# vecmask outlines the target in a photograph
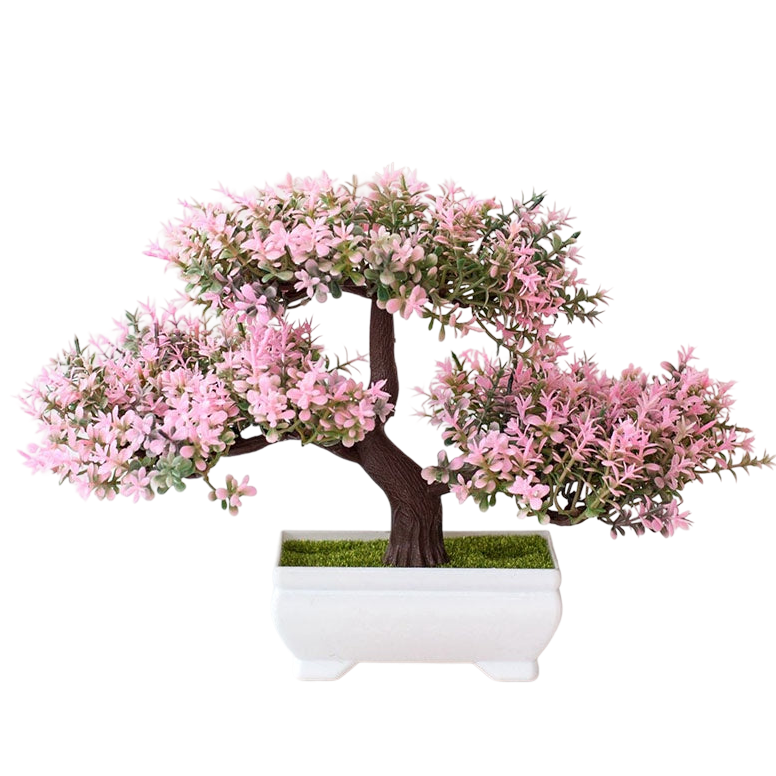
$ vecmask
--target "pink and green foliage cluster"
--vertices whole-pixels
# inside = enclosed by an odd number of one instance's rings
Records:
[[[382,380],[365,385],[349,377],[346,364],[332,366],[312,337],[309,324],[291,324],[286,310],[347,293],[373,299],[378,309],[407,318],[417,314],[444,333],[483,332],[496,342],[503,361],[471,350],[442,364],[426,396],[425,412],[450,447],[423,476],[488,509],[502,492],[541,521],[571,525],[594,517],[609,524],[613,533],[655,531],[667,536],[689,524],[679,507],[683,485],[708,474],[773,464],[773,458],[752,456],[752,437],[729,420],[730,388],[690,365],[691,351],[681,351],[677,365],[664,364],[665,376],[652,378],[632,366],[615,379],[587,360],[563,363],[568,340],[553,329],[559,317],[595,321],[606,293],[588,291],[578,276],[577,232],[570,233],[568,213],[544,207],[541,195],[503,205],[494,199],[478,200],[450,182],[434,193],[412,173],[390,169],[365,185],[337,185],[328,178],[294,179],[240,197],[224,190],[225,204],[185,204],[184,218],[166,227],[163,239],[147,251],[179,270],[189,300],[205,308],[201,319],[174,309],[128,314],[117,341],[95,340],[82,349],[77,341],[37,378],[24,397],[27,410],[41,422],[44,441],[26,454],[33,469],[48,469],[103,499],[120,493],[137,499],[184,488],[189,477],[203,477],[212,497],[233,513],[255,489],[229,475],[225,487],[215,488],[208,477],[213,466],[252,433],[268,444],[288,437],[316,445],[353,447],[394,410]]]
[[[632,365],[618,377],[609,377],[587,359],[564,366],[554,362],[498,361],[472,351],[441,365],[424,403],[431,422],[441,427],[444,441],[462,451],[453,457],[441,451],[437,466],[423,470],[428,481],[448,483],[461,502],[471,496],[484,510],[495,503],[497,493],[513,495],[521,509],[545,523],[574,524],[595,517],[609,524],[613,538],[627,527],[641,534],[647,529],[670,537],[677,528],[688,528],[687,512],[679,512],[683,485],[706,474],[770,464],[771,458],[752,458],[753,437],[729,421],[731,383],[719,383],[690,365],[692,349],[680,351],[677,365],[664,362],[665,377],[651,377]]]
[[[551,324],[560,313],[571,318],[595,319],[604,294],[587,292],[574,266],[578,262],[577,233],[562,235],[570,220],[566,212],[543,207],[541,195],[505,206],[492,199],[478,200],[450,182],[436,195],[412,173],[390,169],[360,190],[358,184],[336,185],[325,175],[317,179],[289,179],[283,184],[240,197],[225,191],[227,204],[185,204],[184,219],[167,226],[164,240],[148,251],[178,268],[191,298],[218,310],[254,311],[257,299],[290,308],[314,298],[320,302],[348,291],[375,299],[381,308],[408,318],[414,314],[429,319],[429,329],[438,324],[442,338],[448,326],[460,333],[481,329],[512,350],[531,347],[553,351]]]
[[[337,368],[332,368],[312,338],[309,324],[292,325],[261,307],[251,318],[227,313],[210,321],[189,317],[172,308],[160,313],[147,308],[140,314],[128,314],[117,342],[97,340],[82,348],[77,342],[38,377],[23,398],[29,413],[40,419],[45,443],[31,446],[26,455],[32,468],[53,470],[62,479],[76,483],[83,494],[111,499],[117,494],[148,499],[171,489],[184,490],[186,479],[198,475],[209,483],[208,472],[231,447],[240,431],[254,426],[271,442],[290,434],[304,443],[352,445],[374,428],[376,419],[384,419],[393,407],[379,384],[366,387]],[[254,492],[245,480],[239,487],[231,477],[225,489],[211,487],[211,493],[233,512],[240,506],[239,497]]]

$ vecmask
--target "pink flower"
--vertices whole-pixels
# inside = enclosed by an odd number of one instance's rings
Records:
[[[423,307],[427,301],[427,296],[425,291],[421,286],[417,285],[413,287],[413,288],[401,313],[402,317],[408,319],[414,312],[422,316]]]
[[[318,276],[311,276],[306,270],[302,269],[294,273],[298,281],[294,286],[295,290],[304,290],[309,298],[315,297],[319,301],[324,301],[329,292],[328,286],[322,282],[322,278]]]
[[[335,247],[347,242],[354,244],[361,242],[362,238],[353,234],[354,226],[352,223],[338,223],[333,226],[332,230],[334,236],[331,243]]]
[[[451,486],[450,490],[456,497],[460,503],[463,503],[470,495],[469,485],[460,474],[455,483]]]
[[[248,485],[249,477],[246,475],[239,485],[233,475],[226,475],[226,488],[218,488],[211,492],[211,500],[221,500],[222,506],[226,509],[233,515],[237,515],[240,507],[242,506],[241,497],[254,496],[257,492],[253,486]]]
[[[289,235],[281,221],[272,221],[269,227],[269,233],[264,241],[264,246],[266,257],[270,260],[275,260],[281,258],[285,253],[286,248],[289,244]]]
[[[302,264],[307,260],[308,256],[314,249],[314,240],[312,230],[305,224],[298,224],[291,232],[288,236],[288,245],[292,260],[296,264]]]
[[[86,504],[94,493],[90,477],[86,474],[71,474],[68,480],[73,491],[78,498]]]
[[[98,470],[101,475],[121,474],[126,470],[126,466],[132,455],[131,449],[127,448],[119,449],[116,439],[112,439],[109,445],[105,446],[99,445],[95,447],[95,457],[102,463]]]
[[[154,494],[150,484],[151,478],[147,473],[145,468],[141,467],[140,469],[131,471],[124,477],[121,491],[123,495],[132,497],[135,504],[141,497],[147,500],[152,499]]]
[[[549,489],[548,485],[538,484],[531,485],[528,479],[521,477],[517,477],[513,483],[506,491],[512,494],[520,496],[523,501],[528,503],[532,510],[539,510],[542,505],[542,499],[549,493]]]
[[[243,242],[243,247],[248,250],[254,251],[261,255],[266,253],[264,241],[261,235],[261,231],[254,224],[251,237]]]
[[[142,417],[133,412],[127,414],[131,416],[131,427],[125,433],[126,440],[134,450],[138,449],[149,435],[153,427],[154,417],[150,412]]]
[[[240,314],[256,315],[262,308],[266,308],[268,301],[267,296],[260,292],[260,288],[245,283],[243,286],[233,291],[233,299],[224,302],[224,306],[233,311]],[[242,319],[242,315],[238,316]]]
[[[692,523],[687,519],[688,512],[679,513],[678,504],[673,500],[667,503],[654,503],[647,497],[640,505],[638,519],[643,526],[655,532],[659,532],[666,538],[673,536],[676,529],[687,530]]]
[[[408,296],[405,296],[406,290],[406,286],[402,285],[399,290],[401,296],[388,300],[385,305],[386,311],[392,314],[399,312],[403,318],[408,319],[414,313],[422,315],[424,305],[428,301],[425,290],[419,284],[413,287]]]
[[[42,477],[44,478],[53,477],[56,471],[56,458],[53,450],[50,444],[42,443],[38,437],[33,437],[32,439],[28,439],[21,448],[17,447],[16,450],[22,460],[20,465],[29,472],[31,477]]]
[[[678,355],[679,361],[679,368],[684,369],[689,362],[696,359],[694,355],[694,347],[689,346],[687,347],[682,347],[679,351]]]

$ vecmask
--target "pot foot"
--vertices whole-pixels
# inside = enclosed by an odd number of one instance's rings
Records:
[[[326,659],[322,660],[300,660],[298,666],[298,678],[302,680],[319,681],[329,681],[338,679],[350,670],[355,664],[355,662],[332,659]]]
[[[488,676],[493,679],[499,681],[532,681],[536,679],[538,675],[538,661],[481,661],[474,664],[479,668]]]

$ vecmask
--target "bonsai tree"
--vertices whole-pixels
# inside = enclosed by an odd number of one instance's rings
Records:
[[[184,218],[166,227],[164,240],[147,251],[176,268],[185,284],[186,304],[200,307],[199,316],[175,306],[159,311],[146,306],[126,315],[116,340],[76,341],[37,378],[23,397],[28,412],[40,420],[45,440],[24,453],[33,469],[49,469],[84,493],[111,500],[117,494],[145,500],[200,479],[209,487],[209,497],[234,514],[255,488],[228,475],[224,487],[212,483],[210,473],[220,458],[255,452],[287,440],[316,445],[364,470],[388,497],[392,531],[383,563],[400,566],[434,566],[447,561],[442,532],[442,496],[450,491],[487,509],[500,493],[515,499],[520,510],[550,524],[573,525],[595,517],[609,525],[614,536],[628,528],[670,535],[690,522],[679,507],[683,485],[704,475],[773,464],[771,456],[754,457],[750,432],[730,422],[730,384],[717,382],[691,365],[691,350],[683,350],[661,377],[650,377],[634,366],[611,378],[586,359],[565,361],[568,340],[554,329],[559,318],[595,321],[607,294],[587,289],[577,273],[577,232],[571,232],[567,212],[546,208],[540,195],[507,204],[477,199],[450,183],[433,193],[411,173],[391,169],[367,184],[336,185],[326,177],[293,180],[241,197],[224,190],[225,204],[185,204]],[[440,428],[446,448],[435,465],[423,469],[392,442],[385,431],[400,392],[394,350],[394,316],[421,316],[440,336],[481,331],[495,342],[496,356],[470,350],[441,364],[425,398],[425,415]],[[347,364],[326,356],[307,322],[293,323],[288,312],[313,300],[324,302],[345,294],[362,297],[369,302],[369,382],[354,380]]]

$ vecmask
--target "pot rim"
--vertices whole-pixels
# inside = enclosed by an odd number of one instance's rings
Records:
[[[283,530],[280,534],[277,558],[272,572],[275,588],[284,589],[348,590],[355,591],[365,588],[372,590],[406,590],[443,591],[464,590],[468,592],[550,590],[559,589],[561,575],[551,536],[548,531],[535,530],[523,531],[498,530],[478,531],[444,531],[445,537],[504,535],[540,535],[546,539],[554,565],[553,569],[435,568],[279,566],[281,546],[286,539],[309,539],[313,540],[340,539],[361,540],[388,539],[389,531],[335,530]]]

